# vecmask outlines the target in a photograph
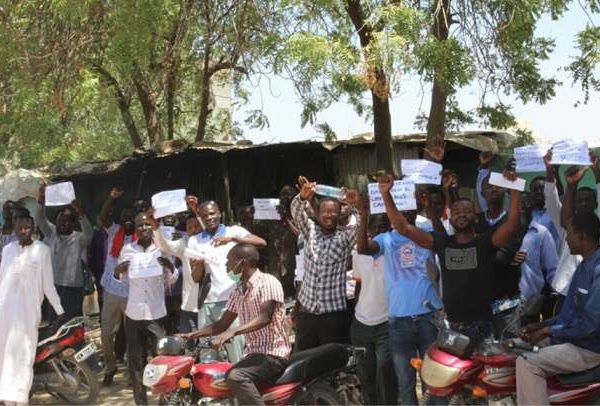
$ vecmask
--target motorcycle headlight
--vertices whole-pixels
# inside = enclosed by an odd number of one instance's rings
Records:
[[[143,384],[148,387],[151,387],[157,384],[167,373],[168,369],[167,365],[161,365],[147,364],[144,370],[143,379]]]
[[[444,365],[433,360],[426,354],[423,360],[423,363],[421,369],[421,377],[423,381],[427,386],[435,388],[443,388],[452,385],[458,378],[460,374],[460,369]]]

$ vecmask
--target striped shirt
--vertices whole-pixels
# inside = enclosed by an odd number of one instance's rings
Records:
[[[260,308],[263,303],[275,300],[276,304],[270,323],[259,329],[245,334],[246,345],[244,351],[244,355],[255,353],[287,358],[290,354],[291,348],[288,337],[284,326],[285,316],[284,295],[281,283],[273,276],[257,270],[247,282],[245,292],[243,288],[244,281],[240,281],[232,292],[226,308],[240,317],[240,321],[243,325],[258,317],[260,313]]]
[[[353,248],[356,244],[358,224],[353,227],[339,228],[333,233],[323,233],[320,226],[310,219],[305,210],[305,203],[298,194],[293,200],[291,204],[292,215],[301,232],[304,239],[304,273],[302,285],[298,297],[300,303],[305,311],[312,314],[321,314],[339,311],[346,309],[346,273]]]

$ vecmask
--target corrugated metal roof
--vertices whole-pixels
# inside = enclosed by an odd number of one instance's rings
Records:
[[[372,133],[364,133],[350,139],[331,142],[324,142],[311,140],[287,143],[261,144],[254,144],[249,141],[240,141],[234,144],[207,142],[190,144],[180,140],[166,141],[151,149],[145,150],[137,150],[132,154],[115,161],[83,162],[71,163],[63,165],[55,165],[41,169],[51,177],[66,177],[81,174],[109,173],[117,170],[130,160],[158,158],[184,153],[191,150],[204,151],[212,151],[223,154],[236,150],[262,149],[267,151],[312,146],[319,146],[331,151],[343,146],[356,145],[366,145],[374,143],[374,137]],[[458,144],[472,149],[498,151],[499,145],[508,145],[514,137],[510,133],[493,131],[468,131],[447,134],[445,138],[447,142]],[[426,133],[415,133],[417,134],[397,135],[392,137],[393,144],[410,144],[414,143],[421,144],[426,142]],[[414,157],[414,153],[410,153],[409,157]],[[394,156],[399,159],[403,156]]]

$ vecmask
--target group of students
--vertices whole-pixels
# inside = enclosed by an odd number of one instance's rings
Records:
[[[59,210],[54,226],[44,214],[44,192],[41,188],[34,222],[27,211],[10,202],[5,203],[0,275],[0,401],[27,403],[42,300],[46,296],[56,318],[81,315],[84,281],[82,268],[85,263],[100,283],[102,342],[105,366],[104,385],[110,385],[117,369],[117,334],[123,324],[130,378],[136,404],[148,403],[142,380],[149,339],[177,333],[190,340],[214,335],[215,349],[224,345],[234,366],[226,378],[240,404],[263,403],[254,383],[282,373],[292,350],[285,314],[284,297],[296,293],[296,302],[291,317],[295,335],[295,352],[334,342],[348,342],[368,349],[358,363],[364,404],[417,404],[416,374],[409,361],[425,352],[438,335],[433,319],[443,313],[453,328],[479,342],[494,335],[504,302],[544,295],[548,305],[536,322],[524,327],[522,338],[548,346],[535,353],[517,360],[518,403],[547,403],[544,375],[585,370],[600,363],[600,278],[600,220],[596,217],[597,191],[577,187],[587,168],[568,168],[566,189],[560,193],[549,150],[546,177],[533,180],[529,192],[508,191],[489,182],[493,154],[481,153],[476,189],[478,204],[459,195],[457,174],[444,170],[442,187],[432,186],[418,189],[418,211],[400,212],[390,193],[394,180],[391,175],[379,174],[377,180],[387,213],[369,216],[366,198],[353,190],[346,190],[343,199],[316,196],[317,184],[301,176],[296,187],[283,187],[280,198],[281,221],[256,222],[249,211],[238,219],[245,227],[223,225],[218,203],[187,197],[188,212],[156,220],[153,209],[142,203],[123,208],[116,223],[111,220],[114,203],[124,192],[114,187],[103,205],[95,232],[77,202]],[[131,260],[139,253],[155,259],[164,271],[158,276],[129,278]],[[442,163],[445,149],[441,145],[425,151],[426,159]],[[357,283],[355,307],[348,304],[348,270]],[[302,281],[293,284],[298,241],[302,258]],[[592,173],[600,186],[598,159],[592,155]],[[43,242],[33,240],[35,225],[43,233]],[[503,175],[512,181],[516,175],[508,168]]]

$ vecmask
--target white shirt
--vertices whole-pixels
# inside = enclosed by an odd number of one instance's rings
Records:
[[[185,250],[188,245],[188,240],[183,238],[175,241],[169,240],[164,230],[162,228],[154,231],[154,242],[159,249],[167,254],[178,257],[182,263],[182,275],[183,279],[182,290],[182,302],[181,309],[185,311],[194,312],[198,311],[198,305],[199,283],[195,282],[192,277],[192,271],[189,258],[185,258]]]
[[[372,256],[356,254],[353,254],[353,276],[360,279],[361,283],[361,287],[357,304],[355,308],[355,317],[361,323],[370,326],[374,326],[388,321],[388,309],[385,285],[384,259],[383,255],[374,260]]]
[[[205,269],[210,272],[211,278],[211,288],[206,298],[205,303],[211,303],[224,302],[228,300],[231,292],[235,288],[235,283],[227,274],[226,266],[228,252],[237,244],[232,242],[216,247],[212,243],[213,237],[221,237],[244,238],[252,234],[244,228],[239,226],[225,226],[221,224],[216,233],[212,235],[205,231],[192,237],[188,240],[188,246],[191,250],[202,253],[211,259],[205,262]]]
[[[178,274],[177,269],[172,275],[169,270],[165,269],[163,275],[145,278],[129,278],[129,294],[125,313],[131,320],[157,320],[166,316],[165,295],[164,284],[165,278],[170,284],[176,281]],[[142,253],[146,253],[154,255],[158,258],[162,255],[158,248],[152,243],[146,250],[136,242],[134,243],[126,244],[121,251],[119,259],[119,263],[126,261],[131,254]],[[128,274],[125,272],[124,277],[128,278]]]
[[[551,183],[546,181],[544,186],[545,202],[547,211],[557,231],[561,243],[558,252],[559,261],[555,276],[551,286],[559,293],[565,296],[567,295],[570,283],[573,275],[577,267],[582,260],[582,257],[578,255],[572,255],[566,241],[566,230],[561,226],[560,215],[562,204],[559,198],[555,183]]]

